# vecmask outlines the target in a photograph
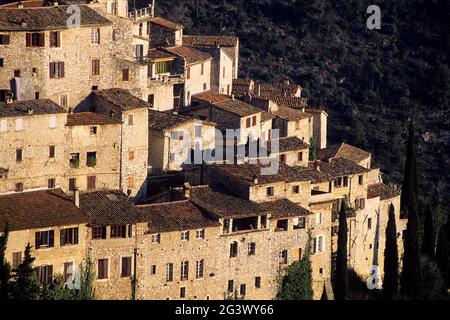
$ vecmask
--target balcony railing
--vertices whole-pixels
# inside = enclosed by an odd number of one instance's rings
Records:
[[[335,197],[332,193],[315,190],[312,190],[311,193],[310,202],[313,203],[318,203],[332,201],[336,198]]]
[[[185,76],[182,74],[178,74],[176,75],[159,75],[154,77],[148,78],[148,86],[157,85],[162,84],[160,83],[181,84],[185,82]]]
[[[135,10],[128,13],[128,17],[131,19],[136,20],[147,17],[153,17],[153,14],[151,4],[149,7]]]

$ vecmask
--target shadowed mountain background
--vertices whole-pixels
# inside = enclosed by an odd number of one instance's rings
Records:
[[[413,117],[416,121],[419,135],[419,166],[422,194],[429,196],[434,200],[442,200],[450,196],[450,123],[449,119],[450,83],[449,57],[450,45],[450,2],[445,0],[376,1],[344,0],[323,1],[310,0],[156,0],[156,14],[185,25],[185,34],[236,35],[241,39],[240,77],[269,81],[282,81],[288,79],[303,86],[303,95],[307,97],[311,106],[325,106],[329,114],[329,144],[344,141],[368,150],[374,154],[374,166],[381,166],[392,182],[401,183],[404,164],[404,151],[407,132],[407,120]],[[372,4],[380,5],[382,17],[381,30],[368,30],[366,26],[367,7]],[[136,1],[136,7],[144,7],[148,0]]]

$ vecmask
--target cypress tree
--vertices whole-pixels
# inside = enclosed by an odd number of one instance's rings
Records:
[[[422,247],[422,254],[429,257],[432,260],[434,260],[435,254],[435,234],[434,229],[432,212],[429,206],[428,206],[426,210],[426,213],[424,225],[424,229]]]
[[[419,239],[419,225],[417,209],[417,205],[413,197],[413,203],[409,206],[410,208],[408,212],[408,220],[404,243],[403,269],[400,280],[401,292],[405,297],[412,299],[420,299],[422,294],[422,281]]]
[[[386,239],[384,255],[384,272],[383,289],[383,293],[384,297],[388,299],[392,299],[396,295],[398,291],[398,283],[399,279],[398,268],[399,270],[398,256],[397,235],[395,217],[395,210],[394,206],[390,203],[389,212],[389,216],[386,229]]]
[[[450,286],[450,277],[449,279],[450,271],[450,263],[448,242],[444,228],[442,227],[440,230],[438,237],[436,251],[436,261],[439,268],[442,274],[443,279],[446,286],[448,289]]]
[[[316,143],[314,137],[311,137],[309,143],[309,161],[314,161],[316,158]]]
[[[337,249],[336,264],[335,279],[334,283],[335,297],[336,300],[343,300],[347,298],[348,292],[348,276],[347,253],[347,206],[346,201],[343,201],[339,215],[338,245]]]
[[[7,225],[6,223],[3,234],[0,238],[0,301],[7,300],[10,298],[10,288],[11,268],[9,264],[6,260],[5,255],[9,233],[8,223]]]
[[[401,217],[406,218],[412,204],[417,204],[417,193],[418,189],[417,182],[417,171],[416,154],[415,135],[415,131],[413,121],[411,121],[409,128],[409,135],[407,145],[405,165],[404,172],[404,176],[402,185],[401,196]]]
[[[14,298],[18,300],[37,300],[40,298],[41,290],[39,282],[37,276],[33,267],[33,263],[35,258],[30,255],[31,247],[29,243],[28,243],[25,250],[24,257],[23,261],[18,267],[15,284],[14,294]]]
[[[80,300],[93,300],[95,297],[95,290],[93,284],[95,276],[95,272],[93,270],[93,263],[89,254],[86,259],[86,265],[80,265],[80,288],[77,292],[75,299]]]

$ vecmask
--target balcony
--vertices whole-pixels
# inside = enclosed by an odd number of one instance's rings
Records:
[[[144,18],[152,18],[153,16],[153,12],[152,7],[150,4],[149,7],[135,10],[128,13],[128,18],[132,19],[133,20],[138,20]]]
[[[185,77],[183,74],[171,75],[163,74],[165,75],[158,75],[154,77],[148,78],[148,87],[161,85],[161,83],[174,84],[184,84],[185,82]]]
[[[310,204],[311,203],[316,203],[331,202],[335,200],[335,196],[331,193],[323,191],[317,190],[311,190]]]

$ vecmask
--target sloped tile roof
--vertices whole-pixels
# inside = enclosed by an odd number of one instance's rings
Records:
[[[213,57],[209,54],[205,52],[200,51],[190,47],[180,46],[174,46],[176,47],[165,48],[163,49],[167,52],[183,59],[184,59],[187,65],[198,63],[205,61],[212,58]]]
[[[293,137],[283,137],[278,139],[279,148],[279,152],[281,152],[294,151],[307,149],[309,146],[301,139],[295,136],[291,136]],[[271,151],[271,142],[270,139],[267,143],[267,149]]]
[[[161,131],[165,131],[165,130],[174,128],[185,123],[194,121],[193,119],[185,116],[180,115],[176,115],[168,112],[162,112],[154,110],[148,110],[148,121],[149,129]]]
[[[370,170],[361,166],[354,162],[345,158],[334,158],[327,162],[320,162],[320,171],[327,173],[332,176],[336,177],[369,172]]]
[[[264,202],[260,204],[263,208],[272,213],[272,217],[277,218],[295,216],[305,216],[313,214],[312,212],[289,200],[285,198],[277,200],[268,202]]]
[[[244,199],[213,190],[210,186],[199,186],[197,187],[191,187],[189,200],[195,204],[208,212],[221,218],[236,217],[234,218],[253,216],[267,212],[267,210],[257,203]]]
[[[37,100],[32,100],[16,101],[12,103],[0,103],[0,117],[10,117],[34,115],[53,114],[57,114],[66,113],[66,110],[61,107],[49,99],[41,99]],[[32,113],[31,113],[27,110],[32,110]]]
[[[168,20],[160,17],[156,17],[151,20],[150,21],[150,22],[166,28],[174,30],[178,30],[183,29],[183,26],[181,25]]]
[[[89,218],[91,225],[101,226],[112,225],[118,225],[135,223],[139,221],[139,212],[136,207],[124,193],[118,190],[102,190],[89,193],[80,193],[80,208]]]
[[[227,47],[235,47],[238,43],[238,37],[234,36],[214,36],[192,35],[183,35],[183,45],[190,47],[206,48]]]
[[[208,90],[210,91],[206,91],[193,95],[192,98],[193,98],[210,103],[215,103],[227,100],[230,100],[230,97],[222,94],[220,94],[214,91]]]
[[[177,57],[173,55],[166,51],[158,49],[149,49],[147,54],[147,58],[151,60],[162,59],[170,58],[174,58]]]
[[[368,191],[367,198],[370,199],[378,197],[382,200],[390,199],[396,197],[400,195],[400,192],[397,191],[382,183],[374,183],[376,184],[372,184],[368,185]]]
[[[244,117],[252,115],[263,112],[264,111],[254,106],[237,99],[229,99],[227,100],[226,100],[214,103],[212,104],[216,107],[237,115],[241,117]]]
[[[202,212],[194,205],[186,200],[174,202],[137,206],[140,216],[139,218],[140,222],[148,222],[148,232],[152,233],[178,231],[200,229],[211,227],[219,227],[220,225],[217,221],[212,219]]]
[[[122,123],[120,120],[100,114],[91,112],[82,112],[78,113],[74,113],[67,116],[67,126],[77,126],[98,125],[105,125],[118,124]]]
[[[276,111],[270,112],[274,115],[279,118],[290,121],[294,121],[306,119],[311,118],[311,117],[312,116],[305,112],[287,107],[279,106],[278,110]]]
[[[372,155],[368,152],[361,149],[345,143],[339,143],[341,144],[336,144],[320,150],[317,153],[317,159],[322,160],[328,160],[332,158],[342,157],[351,160],[355,162],[359,162],[366,159]]]
[[[50,189],[44,190],[0,195],[0,231],[2,232],[7,222],[11,231],[52,227],[53,226],[62,226],[86,223],[89,221],[87,216],[74,204],[72,197],[67,196],[61,189]]]
[[[147,102],[138,98],[130,93],[128,90],[117,88],[108,89],[100,90],[93,92],[94,96],[103,99],[108,102],[112,104],[115,108],[119,112],[141,108],[149,108],[150,104]]]
[[[36,31],[62,29],[68,29],[67,22],[72,13],[67,13],[68,6],[64,6],[41,7],[17,9],[19,8],[0,8],[0,31]],[[112,24],[110,21],[98,13],[93,9],[85,5],[79,5],[81,21],[81,27],[97,25],[108,25]]]

